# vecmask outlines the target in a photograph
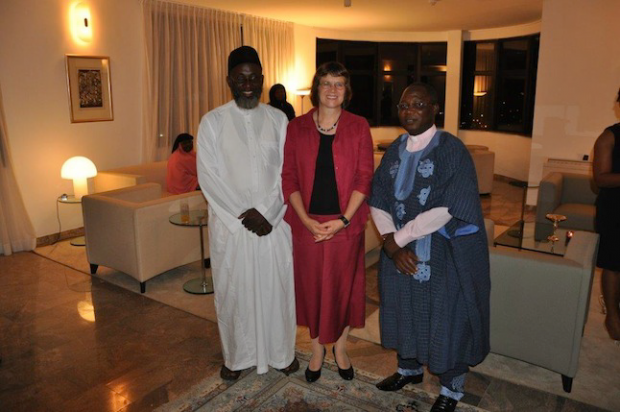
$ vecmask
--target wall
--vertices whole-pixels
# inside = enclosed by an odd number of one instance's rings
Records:
[[[91,44],[81,45],[72,40],[69,24],[69,10],[75,2],[63,0],[1,0],[0,8],[0,81],[2,85],[8,134],[16,177],[29,215],[38,237],[58,232],[59,226],[56,216],[56,198],[63,193],[72,193],[72,182],[60,178],[60,169],[65,160],[76,155],[83,155],[91,159],[100,170],[140,162],[141,120],[142,21],[138,0],[83,0],[90,8],[93,37]],[[65,66],[65,54],[110,56],[114,121],[70,124]],[[80,206],[58,204],[63,231],[82,226]]]
[[[620,1],[598,0],[545,0],[543,4],[542,33],[540,51],[529,178],[530,185],[537,185],[542,177],[542,166],[548,157],[580,160],[584,154],[590,154],[595,141],[604,128],[620,120],[620,114],[613,103],[620,84],[620,26],[617,21],[620,14]],[[528,192],[528,205],[536,202],[536,189]]]

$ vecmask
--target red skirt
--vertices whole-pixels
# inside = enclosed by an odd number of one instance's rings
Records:
[[[344,233],[347,229],[343,229],[331,240],[315,243],[310,232],[294,234],[293,239],[294,268],[297,324],[309,327],[311,339],[318,338],[320,344],[336,342],[347,326],[358,328],[365,327],[365,288],[364,231],[355,237]],[[324,216],[310,215],[314,219],[321,222],[336,218],[333,216]]]

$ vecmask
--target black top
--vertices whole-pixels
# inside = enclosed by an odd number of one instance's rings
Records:
[[[325,215],[340,214],[339,198],[337,188],[333,158],[332,146],[335,135],[326,135],[320,132],[320,142],[318,154],[316,162],[315,175],[312,194],[309,209],[310,214]]]
[[[295,111],[293,106],[291,104],[286,101],[270,101],[269,104],[270,105],[284,112],[286,115],[289,121],[290,121],[296,117]]]

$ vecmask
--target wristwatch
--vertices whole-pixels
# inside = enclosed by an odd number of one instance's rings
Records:
[[[344,224],[344,228],[345,228],[350,225],[350,221],[343,215],[342,214],[339,218]]]

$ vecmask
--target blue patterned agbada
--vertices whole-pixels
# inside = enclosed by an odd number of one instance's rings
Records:
[[[453,218],[442,229],[407,245],[419,259],[417,273],[412,276],[399,273],[392,260],[382,252],[379,273],[381,341],[384,347],[395,349],[403,358],[415,358],[433,373],[440,374],[452,369],[458,363],[473,365],[480,363],[489,352],[489,307],[490,285],[488,248],[473,162],[466,148],[460,140],[446,132],[437,132],[425,149],[412,153],[405,151],[408,134],[401,136],[388,148],[374,177],[369,205],[390,213],[398,230],[422,212],[438,207],[447,207]]]

